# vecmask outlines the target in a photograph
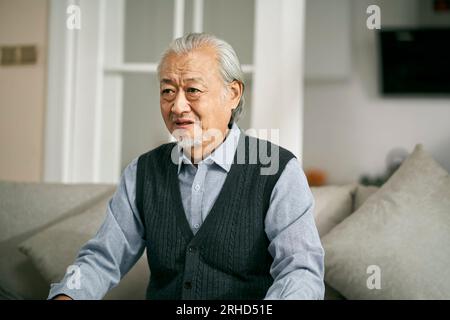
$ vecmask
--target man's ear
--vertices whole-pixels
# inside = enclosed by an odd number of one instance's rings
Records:
[[[244,88],[242,82],[235,80],[229,84],[229,89],[230,101],[233,107],[231,108],[234,109],[237,107],[240,100],[242,96]]]

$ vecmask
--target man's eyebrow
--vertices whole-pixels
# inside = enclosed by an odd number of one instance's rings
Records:
[[[173,84],[174,82],[172,79],[164,78],[162,79],[161,79],[160,83],[163,84]]]
[[[184,82],[198,82],[202,84],[205,84],[204,80],[202,78],[198,77],[191,77],[193,78],[188,78],[184,79]],[[167,78],[163,78],[162,80],[161,78],[160,84],[175,84],[175,81],[173,79]]]

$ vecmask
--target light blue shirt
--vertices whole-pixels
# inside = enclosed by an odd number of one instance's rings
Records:
[[[270,242],[268,250],[273,258],[270,272],[274,280],[264,299],[324,299],[324,253],[313,217],[314,200],[303,171],[297,159],[293,158],[287,164],[271,194],[270,205],[265,218],[265,231]],[[75,299],[101,299],[132,267],[142,255],[145,249],[144,230],[135,202],[137,162],[137,157],[125,168],[116,192],[108,204],[106,218],[96,235],[82,247],[74,264],[79,267],[82,278],[81,288],[70,288],[67,284],[71,277],[67,274],[58,284],[52,284],[49,296],[51,298],[59,294],[65,294]],[[221,190],[232,164],[241,132],[235,123],[224,142],[210,155],[195,167],[184,153],[179,150],[178,176],[182,200],[188,222],[194,234],[200,229]]]

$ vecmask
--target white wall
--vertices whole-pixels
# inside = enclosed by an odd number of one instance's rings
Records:
[[[423,8],[423,3],[409,0],[351,0],[352,46],[352,71],[348,80],[305,82],[304,141],[303,157],[305,170],[312,167],[326,170],[329,183],[344,183],[358,180],[362,174],[376,175],[384,173],[386,168],[386,154],[396,146],[411,151],[416,143],[422,143],[437,161],[450,171],[450,98],[384,98],[378,92],[378,75],[376,31],[366,29],[366,8],[371,4],[380,5],[382,27],[395,26],[415,25],[421,17],[419,13]]]
[[[0,180],[29,181],[41,181],[42,177],[44,132],[46,76],[47,32],[47,11],[48,5],[47,0],[0,0],[0,45],[22,45],[27,44],[36,45],[38,60],[36,64],[20,66],[0,66]]]

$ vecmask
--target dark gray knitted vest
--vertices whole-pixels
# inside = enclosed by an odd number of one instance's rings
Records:
[[[264,219],[269,206],[272,190],[288,161],[295,156],[279,146],[279,170],[274,175],[261,175],[260,169],[264,166],[258,158],[257,163],[248,156],[259,144],[260,140],[245,135],[241,132],[238,149],[242,150],[245,145],[245,164],[237,164],[237,151],[233,163],[218,197],[207,217],[195,237],[189,226],[182,203],[177,172],[177,165],[171,161],[172,148],[176,147],[174,143],[165,144],[140,156],[138,160],[136,202],[145,230],[148,261],[151,272],[151,278],[147,290],[147,299],[263,299],[273,281],[269,271],[273,260],[268,251],[269,242],[264,229]]]

